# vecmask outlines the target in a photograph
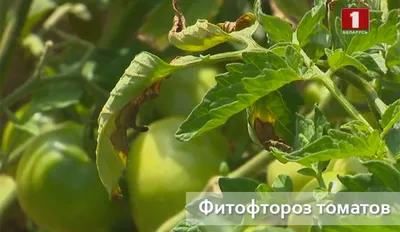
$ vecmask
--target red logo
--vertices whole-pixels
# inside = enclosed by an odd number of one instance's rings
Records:
[[[368,32],[370,25],[370,13],[369,8],[343,8],[341,14],[342,12],[342,30],[344,34],[365,34]]]

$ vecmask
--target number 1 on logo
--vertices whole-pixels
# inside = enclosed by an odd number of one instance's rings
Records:
[[[357,11],[355,11],[351,13],[350,16],[352,19],[352,28],[359,28],[359,12]]]

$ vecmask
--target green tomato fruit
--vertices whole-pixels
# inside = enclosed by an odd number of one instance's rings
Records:
[[[367,100],[366,99],[364,94],[358,89],[352,85],[348,85],[347,89],[346,90],[346,97],[350,102],[355,103],[366,103]]]
[[[349,157],[351,158],[346,158],[334,160],[331,161],[328,166],[326,170],[327,172],[330,171],[343,173],[348,174],[367,173],[368,169],[362,165],[358,158],[354,157]]]
[[[313,82],[307,84],[303,91],[303,96],[305,105],[308,106],[312,106],[315,104],[320,102],[321,98],[322,90],[322,86],[317,83]]]
[[[48,132],[37,137],[25,152],[18,165],[16,176],[18,199],[21,207],[28,217],[41,227],[53,232],[84,232],[91,231],[98,232],[109,231],[113,224],[119,222],[124,211],[123,202],[113,203],[110,199],[98,176],[96,165],[81,147],[83,138],[82,126],[74,125],[69,125]]]
[[[293,192],[298,192],[303,186],[314,178],[315,177],[306,176],[299,173],[297,171],[305,167],[297,163],[291,162],[284,164],[277,160],[274,160],[272,163],[267,166],[267,172],[266,176],[268,185],[269,184],[270,186],[280,174],[285,174],[291,177],[293,184]]]
[[[207,91],[216,84],[215,77],[219,72],[214,68],[208,68],[202,67],[200,68],[192,68],[183,70],[173,75],[162,83],[158,97],[154,101],[154,105],[163,117],[179,115],[188,115],[202,100]]]
[[[186,192],[201,192],[210,178],[218,174],[220,165],[227,157],[229,153],[227,142],[223,136],[213,131],[185,143],[178,141],[174,136],[175,132],[184,119],[183,117],[169,117],[150,124],[148,132],[140,134],[136,139],[131,146],[127,164],[127,171],[126,176],[127,180],[133,218],[140,232],[153,232],[167,219],[182,210],[186,204]]]

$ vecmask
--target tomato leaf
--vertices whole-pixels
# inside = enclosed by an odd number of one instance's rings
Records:
[[[273,153],[282,163],[293,162],[297,162],[307,167],[311,167],[311,162],[326,161],[332,159],[336,159],[356,156],[371,157],[375,155],[378,150],[381,141],[379,136],[379,132],[376,130],[370,133],[354,134],[335,129],[328,130],[328,135],[325,135],[314,141],[305,145],[304,147],[291,153],[286,153],[273,148]]]
[[[382,120],[380,122],[382,128],[386,129],[386,130],[392,127],[395,123],[399,121],[400,117],[400,99],[394,102],[395,103],[390,104],[383,114],[382,116]]]
[[[358,51],[364,51],[368,49],[377,44],[382,43],[392,44],[396,42],[397,38],[397,32],[396,25],[398,22],[398,14],[397,10],[393,10],[389,12],[388,18],[381,26],[378,20],[371,20],[370,25],[370,29],[368,34],[359,34],[354,36],[346,50],[346,54],[351,54]]]
[[[227,33],[220,28],[216,25],[210,23],[206,20],[198,20],[195,24],[186,28],[179,32],[170,33],[168,38],[170,43],[176,47],[183,50],[187,51],[196,52],[203,51],[222,43],[226,42],[232,39],[232,36]]]
[[[313,120],[307,118],[297,113],[296,118],[296,133],[295,141],[293,146],[294,150],[297,150],[305,146],[311,142],[314,135],[315,127],[313,121]]]
[[[338,175],[338,179],[345,185],[348,190],[348,191],[355,192],[377,192],[381,191],[383,192],[388,191],[388,190],[381,181],[377,178],[375,174],[369,173],[359,173],[355,175]]]
[[[200,135],[223,124],[233,115],[242,111],[254,103],[259,99],[289,83],[302,79],[293,70],[289,68],[282,58],[278,59],[279,57],[271,52],[247,52],[243,53],[244,64],[229,64],[225,67],[229,71],[216,77],[217,85],[208,91],[203,100],[191,113],[187,119],[182,124],[175,135],[180,141],[187,141]]]
[[[324,54],[324,50],[331,47],[331,36],[327,28],[322,24],[318,24],[310,35],[309,38],[309,43],[304,46],[303,49],[306,54],[313,60],[315,61],[321,58]]]
[[[7,208],[16,197],[16,184],[13,178],[9,176],[5,175],[0,175],[0,190],[1,188],[0,195],[0,216],[2,215]]]
[[[292,39],[293,29],[292,31],[291,25],[287,22],[282,20],[275,16],[267,15],[263,13],[261,5],[261,0],[256,0],[254,4],[254,10],[258,21],[263,28],[267,34],[268,38],[275,42],[290,42]]]
[[[300,53],[294,46],[290,45],[286,47],[285,54],[285,58],[288,64],[294,71],[300,75],[300,70],[304,62],[304,58],[303,57]]]
[[[388,47],[385,58],[385,61],[387,68],[391,68],[395,66],[400,65],[400,39],[399,35],[395,43]]]
[[[368,75],[373,78],[380,78],[385,75],[388,69],[385,65],[385,58],[379,53],[375,53],[371,54],[363,52],[356,52],[351,55],[356,59],[368,69],[367,72]]]
[[[159,4],[151,11],[142,27],[139,29],[138,38],[142,41],[150,45],[154,48],[160,51],[163,51],[171,45],[168,39],[168,34],[171,28],[171,23],[174,16],[174,13],[171,6],[171,0],[161,0]],[[198,19],[206,19],[211,20],[219,12],[220,8],[224,2],[224,0],[180,0],[179,6],[186,18],[186,22],[190,25],[195,24]]]
[[[227,22],[214,25],[203,19],[198,20],[194,25],[187,27],[185,25],[185,19],[183,15],[177,16],[175,23],[168,36],[169,42],[176,47],[182,50],[196,52],[204,51],[217,45],[226,42],[230,40],[234,40],[241,43],[246,43],[245,39],[251,37],[257,28],[258,24],[254,15],[250,13],[246,13],[234,22]]]
[[[396,101],[390,105],[388,107],[385,111],[380,122],[381,126],[384,128],[382,134],[384,137],[385,142],[387,146],[390,151],[395,157],[400,154],[400,140],[399,142],[400,134],[400,100]]]
[[[220,188],[222,192],[254,192],[259,185],[260,183],[252,179],[248,178],[219,178],[218,183]]]
[[[366,225],[365,222],[359,222],[359,225],[348,225],[349,223],[345,221],[351,221],[351,223],[354,223],[354,220],[357,220],[356,216],[347,216],[342,219],[337,223],[340,223],[340,226],[336,225],[324,225],[322,228],[322,232],[335,232],[339,231],[348,232],[373,232],[377,231],[384,232],[394,232],[398,231],[398,226],[396,225],[393,226],[389,225],[378,225],[383,223],[382,222],[377,220],[378,221],[372,222],[368,221],[368,226],[363,226],[361,225]],[[367,219],[370,220],[371,218]]]
[[[136,115],[140,106],[144,101],[155,97],[158,93],[161,81],[172,73],[180,70],[187,65],[201,63],[205,58],[200,58],[192,56],[181,57],[174,60],[169,65],[156,56],[147,52],[142,52],[135,57],[112,91],[99,116],[98,120],[99,124],[96,153],[96,161],[101,181],[106,188],[111,197],[121,195],[118,185],[119,180],[125,167],[126,158],[128,151],[128,146],[126,130],[130,128],[140,132],[146,131],[147,127],[140,127],[136,125]]]
[[[256,131],[254,131],[258,139],[256,143],[261,145],[271,140],[276,140],[280,138],[290,144],[293,142],[294,136],[294,131],[295,113],[298,107],[290,105],[294,101],[287,101],[288,96],[285,99],[283,95],[288,95],[288,89],[286,92],[282,89],[270,93],[258,100],[251,106],[247,110],[249,116],[250,126]],[[271,126],[273,130],[269,129]]]
[[[321,3],[317,5],[307,12],[301,20],[296,30],[296,37],[298,42],[301,47],[305,46],[309,41],[309,37],[313,32],[315,28],[321,21],[325,16],[326,8],[325,4]]]
[[[385,185],[390,191],[398,192],[400,189],[400,171],[395,168],[394,166],[387,163],[383,161],[374,160],[370,160],[363,163],[363,165],[367,167],[369,171],[370,172],[377,176]]]
[[[70,82],[62,81],[60,82],[53,82],[49,84],[40,86],[36,89],[33,95],[31,103],[33,107],[34,107],[40,111],[46,111],[63,108],[76,104],[79,102],[83,94],[83,90],[79,83],[74,82]],[[68,91],[64,90],[68,89]]]
[[[362,72],[367,72],[367,67],[365,66],[359,61],[351,56],[347,54],[342,50],[340,49],[334,51],[328,50],[330,49],[325,49],[325,53],[327,56],[329,65],[333,71],[334,71],[347,66],[351,66],[355,67]]]
[[[289,175],[281,174],[277,176],[277,177],[274,181],[271,186],[275,191],[280,192],[292,192],[293,190],[293,182]]]
[[[199,228],[200,226],[200,221],[195,219],[186,219],[184,220],[179,222],[171,231],[172,232],[201,232],[203,231]]]

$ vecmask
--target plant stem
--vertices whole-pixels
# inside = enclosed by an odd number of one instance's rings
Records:
[[[2,37],[6,24],[7,19],[7,15],[9,7],[9,3],[11,3],[7,0],[1,0],[0,3],[0,38]]]
[[[381,100],[380,99],[377,93],[373,88],[367,81],[360,77],[356,74],[346,69],[340,69],[335,72],[336,75],[340,78],[348,82],[360,90],[366,97],[371,110],[377,118],[378,119],[382,116],[387,107],[385,103]]]
[[[255,176],[262,170],[271,162],[274,160],[274,156],[267,151],[263,150],[250,160],[240,167],[226,176],[230,178],[246,177],[251,178]],[[156,232],[168,232],[172,230],[179,222],[185,219],[186,214],[186,210],[184,209],[169,219],[156,230]],[[206,193],[204,192],[197,197],[200,198]],[[216,183],[209,181],[209,186]],[[215,179],[214,176],[211,180]],[[207,189],[207,185],[206,187],[205,189]]]
[[[13,53],[19,41],[21,32],[29,12],[33,0],[20,0],[17,4],[15,9],[14,14],[3,35],[1,39],[0,50],[0,96],[1,96],[5,87],[6,81],[7,72],[9,67],[10,62],[11,62],[13,57]]]
[[[365,119],[355,108],[351,103],[349,103],[341,91],[336,87],[334,83],[331,79],[332,74],[333,76],[333,72],[330,68],[325,74],[326,75],[318,75],[318,76],[314,78],[319,81],[330,91],[332,95],[344,108],[354,119],[362,121],[364,123],[369,126],[370,130],[374,130],[373,129]]]

